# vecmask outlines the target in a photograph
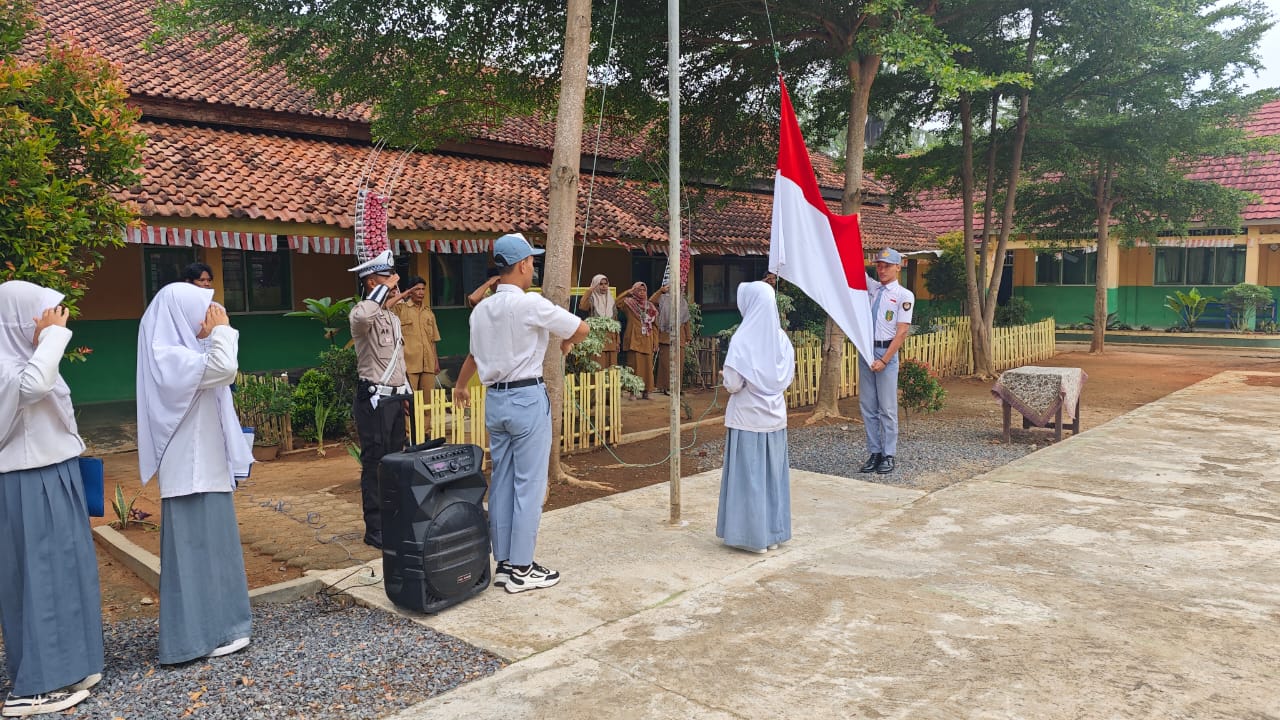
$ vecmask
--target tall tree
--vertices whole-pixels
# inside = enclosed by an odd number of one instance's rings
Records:
[[[1076,32],[1067,54],[1070,67],[1047,90],[1059,99],[1054,111],[1037,120],[1038,128],[1032,156],[1037,179],[1028,192],[1035,200],[1027,206],[1026,220],[1036,226],[1087,237],[1091,230],[1097,239],[1096,276],[1091,352],[1103,353],[1116,240],[1127,245],[1140,238],[1154,241],[1163,231],[1182,233],[1193,220],[1211,227],[1239,228],[1248,193],[1187,177],[1196,164],[1213,157],[1240,156],[1269,146],[1268,141],[1246,136],[1242,121],[1274,94],[1244,94],[1241,79],[1246,72],[1259,68],[1258,43],[1271,24],[1262,3],[1207,0],[1085,0],[1071,3],[1062,10]]]
[[[137,112],[126,106],[127,91],[109,62],[74,44],[50,41],[39,53],[21,60],[15,56],[25,36],[38,27],[29,2],[0,3],[0,179],[0,281],[18,279],[37,283],[62,292],[73,314],[102,258],[100,250],[123,245],[122,229],[134,221],[137,209],[116,199],[114,193],[138,182],[144,136],[136,129]]]

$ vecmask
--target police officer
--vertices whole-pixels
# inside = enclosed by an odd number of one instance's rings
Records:
[[[495,241],[493,252],[500,276],[493,295],[479,302],[470,317],[470,351],[460,371],[454,393],[454,403],[465,408],[469,403],[468,383],[475,374],[486,387],[485,422],[489,435],[492,466],[488,505],[493,553],[497,566],[493,584],[513,593],[554,586],[561,574],[534,561],[534,551],[547,485],[552,436],[550,404],[541,372],[550,336],[560,339],[560,351],[566,353],[589,334],[589,326],[571,313],[536,293],[527,293],[534,276],[534,257],[545,251],[533,249],[521,234],[508,234]]]
[[[875,278],[868,276],[868,287],[872,308],[874,360],[870,365],[859,354],[859,404],[866,431],[870,457],[860,469],[862,473],[875,472],[885,474],[894,472],[898,433],[897,391],[899,364],[898,353],[909,332],[915,295],[898,283],[903,256],[892,248],[884,248],[875,258]]]
[[[361,487],[365,529],[364,542],[376,548],[382,548],[382,522],[379,497],[378,466],[383,455],[402,450],[406,443],[404,402],[412,395],[406,379],[400,321],[391,309],[402,299],[403,294],[397,290],[398,276],[395,272],[393,255],[389,250],[351,270],[360,278],[362,297],[349,314],[351,333],[356,349],[359,380],[355,398],[353,414],[361,445]]]

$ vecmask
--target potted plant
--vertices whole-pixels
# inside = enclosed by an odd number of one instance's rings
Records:
[[[237,412],[243,424],[254,426],[254,444],[253,453],[256,460],[267,461],[277,458],[284,440],[285,428],[289,426],[293,392],[286,380],[271,377],[242,376],[237,384],[238,390],[234,395]]]

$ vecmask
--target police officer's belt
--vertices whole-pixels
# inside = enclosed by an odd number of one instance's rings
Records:
[[[497,382],[487,387],[491,390],[505,390],[531,386],[544,383],[543,377],[535,377],[507,382]]]
[[[366,391],[369,396],[376,395],[383,397],[404,395],[408,396],[413,394],[411,387],[407,384],[399,387],[395,387],[381,384],[366,380],[362,378],[360,381],[362,385],[367,387]]]

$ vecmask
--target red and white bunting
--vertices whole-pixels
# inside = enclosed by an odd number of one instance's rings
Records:
[[[1228,236],[1222,237],[1197,237],[1175,238],[1165,238],[1151,244],[1145,241],[1139,241],[1134,244],[1138,247],[1175,247],[1198,248],[1229,248],[1242,243],[1235,238]]]
[[[124,240],[129,243],[185,247],[197,247],[273,252],[277,249],[277,236],[273,234],[236,232],[154,226],[149,225],[139,228],[132,228],[125,231]]]
[[[435,253],[446,254],[462,254],[489,253],[492,249],[492,239],[463,239],[457,240],[433,239],[428,242],[430,250]]]
[[[300,254],[354,254],[354,240],[350,237],[298,236],[291,236],[287,237],[290,249]]]

